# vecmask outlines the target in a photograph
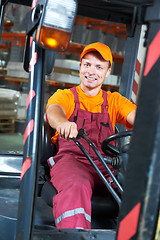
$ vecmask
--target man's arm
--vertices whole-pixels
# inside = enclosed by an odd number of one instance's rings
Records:
[[[133,126],[134,124],[136,114],[136,110],[134,110],[128,114],[127,118],[127,122]]]
[[[57,130],[58,131],[60,136],[68,140],[74,138],[72,137],[77,137],[78,131],[77,132],[77,127],[76,123],[68,121],[68,120],[65,115],[65,110],[61,105],[55,104],[51,104],[47,109],[47,115],[48,121],[51,127]]]

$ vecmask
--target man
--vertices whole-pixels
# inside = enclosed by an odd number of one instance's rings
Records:
[[[122,124],[128,128],[133,127],[136,111],[136,106],[116,92],[114,93],[102,91],[101,87],[105,78],[110,75],[112,63],[112,55],[109,47],[102,43],[96,42],[85,47],[80,57],[80,65],[79,69],[81,82],[79,86],[71,89],[59,90],[48,99],[47,110],[47,118],[50,125],[57,130],[56,134],[53,138],[53,142],[58,137],[57,145],[58,149],[56,156],[54,156],[52,161],[48,161],[50,168],[51,182],[57,190],[57,194],[53,198],[53,212],[55,221],[57,228],[74,228],[91,229],[91,198],[93,190],[101,187],[101,181],[93,168],[75,143],[71,139],[77,136],[79,128],[84,128],[88,137],[96,146],[102,155],[105,156],[101,149],[101,144],[103,140],[114,133],[116,123]],[[84,139],[79,139],[97,165],[105,176],[110,183],[110,178],[102,165],[97,159],[97,157]],[[114,171],[110,165],[112,172]]]

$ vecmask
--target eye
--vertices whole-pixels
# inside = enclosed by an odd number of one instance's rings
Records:
[[[97,69],[102,70],[103,68],[101,66],[97,66]]]
[[[84,66],[87,67],[89,66],[89,63],[84,63]]]

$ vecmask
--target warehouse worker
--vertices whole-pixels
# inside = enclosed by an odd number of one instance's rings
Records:
[[[100,188],[102,182],[97,174],[89,162],[76,144],[71,139],[77,136],[79,128],[84,128],[88,137],[96,146],[102,155],[105,156],[101,149],[101,144],[104,139],[115,133],[115,124],[119,123],[129,128],[133,127],[136,111],[136,106],[117,92],[111,93],[110,91],[106,92],[101,89],[104,79],[110,75],[112,63],[112,55],[109,47],[101,43],[97,42],[86,46],[80,56],[80,64],[79,69],[81,82],[79,86],[69,89],[59,90],[50,97],[47,106],[47,118],[51,127],[58,130],[52,140],[55,142],[55,138],[58,137],[57,143],[58,151],[52,160],[48,161],[50,168],[51,184],[57,189],[57,193],[53,198],[53,214],[57,228],[70,228],[91,229],[91,199],[93,189]],[[84,139],[79,139],[90,155],[112,186],[116,188],[95,154],[90,148]],[[113,172],[114,170],[109,166]]]

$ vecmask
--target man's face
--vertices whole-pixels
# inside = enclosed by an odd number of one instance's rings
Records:
[[[81,85],[82,89],[94,89],[101,88],[103,82],[105,78],[109,76],[111,69],[112,68],[108,68],[109,66],[109,62],[105,61],[98,52],[90,52],[85,55],[80,64],[80,73]]]

